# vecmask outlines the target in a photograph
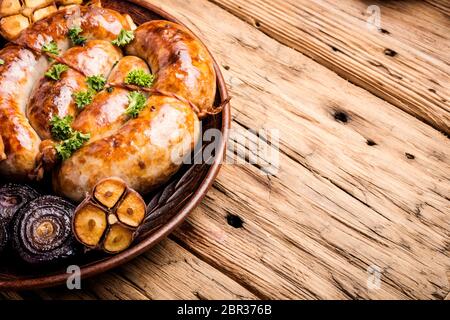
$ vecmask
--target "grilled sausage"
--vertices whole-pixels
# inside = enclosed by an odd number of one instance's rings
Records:
[[[0,175],[5,176],[13,180],[26,180],[29,174],[34,168],[35,158],[39,151],[40,139],[29,123],[25,115],[25,110],[34,85],[38,83],[39,79],[49,67],[48,59],[39,53],[43,45],[53,40],[57,42],[63,53],[70,45],[67,34],[69,29],[80,23],[83,30],[82,35],[89,39],[100,39],[111,40],[116,38],[122,29],[132,29],[130,21],[115,11],[96,7],[78,7],[66,9],[36,23],[22,32],[15,42],[18,45],[9,45],[0,51],[0,57],[4,62],[0,67],[0,135],[3,141],[6,159],[0,162]]]
[[[101,91],[95,98],[77,117],[73,125],[74,129],[91,134],[91,140],[53,171],[53,186],[55,191],[76,201],[80,201],[89,190],[101,179],[112,176],[119,176],[128,183],[130,187],[142,193],[146,193],[167,180],[177,171],[183,158],[192,150],[199,139],[199,116],[203,117],[213,105],[216,88],[213,63],[208,51],[187,29],[167,21],[153,21],[144,24],[135,31],[135,40],[125,49],[129,54],[138,56],[148,63],[156,78],[152,93],[138,117],[134,119],[124,115],[128,102],[129,90],[119,86],[110,91]],[[0,92],[0,119],[8,124],[0,128],[0,135],[4,139],[7,159],[0,162],[0,172],[8,176],[16,175],[22,178],[32,169],[40,140],[24,115],[25,107],[33,85],[48,66],[48,61],[37,53],[46,44],[55,40],[63,53],[70,45],[66,35],[71,26],[81,25],[83,36],[89,39],[115,39],[121,30],[133,28],[126,18],[113,11],[95,7],[81,8],[75,7],[55,14],[37,23],[22,33],[14,43],[21,45],[10,46],[12,53],[9,59],[6,48],[0,52],[0,57],[5,56],[5,64],[0,69],[0,88],[8,88],[4,95]],[[105,50],[108,56],[89,57],[86,53],[96,41],[91,41],[83,48],[70,49],[61,59],[74,69],[65,72],[62,78],[55,83],[45,78],[38,84],[30,104],[28,115],[34,126],[43,138],[50,138],[48,123],[54,113],[60,116],[78,114],[70,97],[75,90],[86,89],[85,78],[77,71],[88,72],[89,67],[97,70],[90,74],[103,73],[106,77],[112,62],[120,58],[120,54],[111,49]],[[120,85],[129,71],[138,67],[149,71],[144,62],[136,57],[126,57],[121,60],[110,75],[109,80],[112,85]],[[19,79],[14,78],[14,90],[10,90],[13,75],[2,70],[6,67],[17,69],[16,61],[19,51],[24,53],[23,73],[32,72]],[[29,144],[22,144],[23,131],[27,133]],[[87,61],[107,62],[99,65],[83,64]],[[6,166],[16,155],[18,159],[26,159]],[[16,138],[22,138],[14,150],[11,146]],[[40,65],[39,72],[28,64]],[[13,93],[20,93],[21,97],[17,98]]]
[[[91,138],[91,142],[102,137],[103,134],[120,127],[128,118],[124,113],[129,105],[129,100],[128,96],[130,91],[124,88],[118,87],[111,87],[111,90],[104,90],[96,95],[92,103],[85,108],[77,117],[74,121],[72,125],[74,129],[84,133],[90,133]],[[120,60],[111,72],[107,82],[111,85],[123,84],[129,72],[140,68],[146,72],[150,72],[146,62],[137,57],[131,56],[126,56]]]
[[[62,163],[61,168],[55,172],[53,181],[54,185],[54,190],[75,201],[81,201],[87,192],[100,180],[106,177],[117,176],[126,181],[130,187],[143,194],[147,193],[154,187],[166,181],[179,167],[180,159],[190,152],[198,140],[199,130],[199,120],[189,105],[171,97],[153,95],[149,99],[146,107],[136,119],[130,120],[117,130],[113,130],[108,136],[90,143],[79,150],[70,158]]]
[[[215,76],[212,59],[207,50],[188,30],[171,22],[163,21],[152,21],[142,25],[135,31],[135,39],[126,49],[128,54],[137,56],[147,61],[156,77],[154,89],[169,92],[182,98],[166,96],[162,93],[151,95],[147,102],[146,107],[136,119],[131,119],[122,126],[109,131],[101,138],[90,142],[72,155],[72,157],[62,163],[60,169],[54,172],[53,181],[54,190],[76,201],[82,200],[85,194],[101,179],[112,176],[118,176],[127,182],[130,187],[144,194],[166,181],[177,171],[183,158],[192,151],[199,138],[199,120],[191,105],[182,100],[188,100],[197,106],[201,112],[210,109],[213,103],[216,89]]]
[[[80,34],[90,40],[98,39],[110,41],[116,39],[122,29],[130,30],[136,27],[130,23],[130,20],[116,11],[95,6],[75,6],[60,11],[42,20],[35,22],[31,27],[24,30],[14,42],[20,45],[27,46],[32,49],[38,51],[42,49],[43,45],[50,43],[51,41],[55,41],[63,52],[70,46],[70,41],[67,36],[69,29],[76,27],[80,27],[84,31]]]
[[[4,152],[4,147],[3,140],[0,135],[0,161],[5,160],[6,158],[6,154]]]
[[[47,58],[39,56],[27,49],[12,45],[6,47],[0,51],[0,58],[5,62],[0,67],[0,135],[3,141],[5,154],[7,158],[0,162],[0,175],[7,176],[13,180],[25,180],[34,167],[34,160],[39,148],[40,140],[36,133],[31,127],[25,115],[25,111],[32,88],[48,65]]]
[[[144,24],[136,29],[134,41],[126,47],[127,54],[137,56],[147,61],[153,73],[157,75],[157,80],[153,88],[160,91],[173,93],[188,100],[198,107],[202,118],[206,111],[211,108],[214,102],[216,87],[216,76],[211,57],[205,46],[189,31],[185,28],[172,22],[155,20]]]
[[[61,117],[69,115],[75,117],[78,111],[73,98],[73,94],[80,91],[87,91],[88,89],[85,76],[91,76],[100,75],[107,77],[115,63],[121,58],[122,54],[119,50],[108,41],[100,40],[93,40],[88,42],[82,47],[74,47],[70,49],[61,57],[71,68],[62,74],[59,80],[54,80],[44,76],[38,83],[32,95],[27,111],[28,119],[42,140],[51,138],[50,121],[54,115]],[[83,74],[76,70],[84,71]]]

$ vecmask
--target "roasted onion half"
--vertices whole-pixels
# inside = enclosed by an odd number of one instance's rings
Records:
[[[0,188],[0,219],[8,223],[13,218],[16,213],[23,205],[32,200],[40,196],[40,193],[34,189],[26,185],[16,184],[12,183],[8,183]]]
[[[0,220],[0,255],[4,252],[7,246],[9,237],[8,230],[6,222]]]
[[[17,213],[14,221],[12,239],[13,249],[23,261],[29,264],[45,264],[59,262],[68,258],[75,256],[78,252],[77,242],[73,236],[71,228],[71,221],[75,207],[70,203],[60,197],[52,196],[44,196],[26,203]]]

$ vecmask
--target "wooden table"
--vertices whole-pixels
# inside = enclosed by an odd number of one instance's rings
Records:
[[[211,0],[151,0],[156,4],[181,19],[205,41],[221,65],[232,96],[234,134],[230,140],[228,156],[239,163],[224,166],[214,186],[203,203],[177,231],[152,250],[121,268],[82,283],[83,290],[70,291],[63,288],[15,293],[2,293],[3,298],[136,299],[257,299],[296,298],[305,299],[402,298],[448,299],[450,290],[450,55],[450,3],[445,0],[414,1],[318,0]],[[279,153],[269,153],[269,158],[255,152],[254,145],[267,140],[261,131],[279,130]],[[275,161],[278,154],[279,170],[267,170],[267,164]],[[374,26],[378,9],[381,14],[381,25]],[[246,143],[242,143],[242,135],[247,137]],[[258,160],[246,164],[245,159]]]

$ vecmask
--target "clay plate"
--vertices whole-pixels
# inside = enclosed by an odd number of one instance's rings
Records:
[[[146,197],[149,217],[142,233],[131,247],[122,253],[112,256],[100,254],[89,254],[80,261],[70,262],[80,266],[82,279],[96,275],[125,263],[146,251],[163,239],[179,226],[193,209],[200,204],[218,173],[226,148],[226,142],[231,121],[230,112],[230,105],[226,103],[222,112],[203,121],[203,131],[209,128],[216,128],[222,132],[222,140],[213,142],[216,146],[216,151],[212,161],[195,162],[191,165],[184,165],[178,174],[166,184]],[[3,266],[4,262],[0,262],[0,289],[11,289],[18,290],[33,289],[54,286],[65,283],[69,274],[66,273],[67,265],[62,265],[53,270],[45,269],[35,270],[13,265]],[[104,7],[114,9],[120,12],[129,14],[137,24],[156,19],[163,19],[182,24],[181,22],[166,12],[142,0],[102,0]],[[216,107],[227,99],[228,95],[223,77],[218,65],[214,62],[217,75],[217,86]],[[211,142],[202,142],[204,147]],[[196,154],[201,154],[203,150],[199,150]]]

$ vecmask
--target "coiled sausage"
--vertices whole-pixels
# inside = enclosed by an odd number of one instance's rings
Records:
[[[183,158],[190,153],[199,139],[199,117],[191,105],[196,105],[200,114],[212,108],[216,89],[216,77],[211,56],[202,43],[185,28],[167,21],[151,21],[137,28],[134,41],[125,49],[128,54],[137,56],[147,61],[156,78],[153,88],[154,92],[149,98],[144,109],[136,119],[130,119],[121,127],[112,129],[102,138],[90,142],[76,152],[67,160],[62,163],[60,169],[54,172],[53,182],[55,191],[76,201],[82,200],[85,194],[101,179],[112,176],[118,176],[127,182],[130,187],[143,194],[169,179],[178,169]]]
[[[5,176],[12,180],[26,180],[33,169],[35,164],[35,158],[39,151],[40,138],[31,126],[25,115],[26,107],[34,85],[38,83],[40,78],[49,67],[49,59],[41,54],[42,45],[55,41],[62,53],[71,45],[68,35],[69,28],[80,25],[83,31],[82,36],[88,39],[96,39],[113,40],[118,36],[122,29],[130,30],[134,27],[125,17],[115,11],[92,6],[86,7],[76,7],[59,11],[53,15],[34,24],[22,32],[12,45],[9,45],[0,51],[0,58],[3,62],[0,66],[0,133],[4,146],[4,152],[6,159],[0,161],[0,175]]]
[[[114,64],[122,57],[122,53],[108,41],[102,40],[92,40],[87,42],[85,46],[80,46],[71,48],[60,58],[71,67],[61,75],[59,80],[54,80],[44,76],[38,83],[28,105],[27,114],[29,121],[42,140],[51,138],[50,125],[50,121],[54,115],[61,117],[69,116],[76,117],[78,110],[73,98],[74,93],[88,90],[86,76],[95,76],[100,75],[104,77],[108,76]]]

